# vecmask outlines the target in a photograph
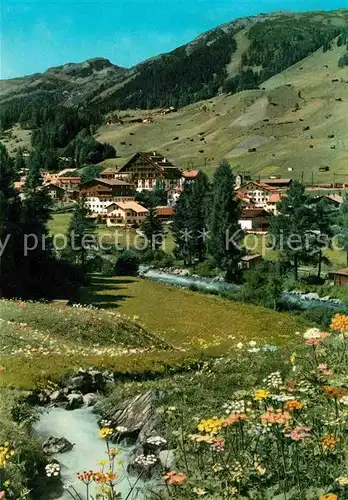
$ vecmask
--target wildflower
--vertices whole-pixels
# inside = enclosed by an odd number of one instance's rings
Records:
[[[310,436],[310,434],[311,428],[307,427],[297,427],[293,429],[292,429],[289,435],[288,433],[287,436],[288,437],[295,441],[299,441],[305,438]]]
[[[124,433],[128,431],[128,428],[123,426],[117,426],[115,429],[116,432],[120,433]]]
[[[330,336],[331,335],[327,332],[323,332],[316,328],[312,328],[310,329],[309,329],[304,333],[303,338],[306,340],[316,339],[319,340],[323,340]]]
[[[200,420],[202,421],[197,425],[197,429],[201,432],[206,432],[207,434],[211,434],[213,435],[218,433],[222,428],[224,424],[224,419],[216,417],[212,417],[212,418]]]
[[[90,470],[90,471],[77,472],[76,474],[78,479],[85,484],[89,484],[93,479],[93,471]]]
[[[331,493],[329,494],[320,496],[319,499],[320,500],[338,500],[338,496],[335,494]]]
[[[158,460],[156,456],[152,454],[146,455],[141,454],[134,459],[135,463],[144,467],[148,467],[152,466],[156,464]]]
[[[236,422],[241,421],[249,419],[248,418],[247,414],[243,413],[238,414],[237,412],[236,414],[232,414],[224,420],[224,426],[228,426]]]
[[[5,497],[5,491],[1,491],[0,494],[0,499],[6,498]]]
[[[279,388],[282,384],[282,379],[281,374],[278,370],[277,372],[272,373],[265,379],[264,380],[268,388]]]
[[[289,423],[290,418],[290,414],[286,411],[283,412],[281,409],[274,411],[272,407],[271,407],[269,408],[268,408],[266,413],[265,413],[261,416],[261,420],[263,424],[267,423],[271,424],[275,424],[284,425]]]
[[[213,472],[217,473],[223,470],[223,468],[220,463],[217,463],[213,464],[212,468]]]
[[[326,397],[329,399],[340,399],[348,395],[348,391],[346,389],[338,387],[332,386],[323,386],[322,388]]]
[[[339,402],[347,406],[348,406],[348,395],[345,396],[341,397],[343,398],[340,398]]]
[[[108,458],[113,458],[120,454],[120,451],[118,449],[114,448],[112,448],[108,449],[105,453],[110,457]]]
[[[197,487],[193,488],[193,492],[198,496],[203,496],[207,493],[206,490]]]
[[[312,338],[314,339],[309,339],[305,341],[305,345],[310,346],[316,346],[320,344],[320,340],[318,339],[316,339]]]
[[[346,476],[342,476],[337,478],[336,479],[336,480],[340,486],[348,486],[348,477]]]
[[[245,345],[241,342],[240,342],[235,346],[239,349],[242,349],[244,346]]]
[[[238,461],[236,459],[233,463],[233,464],[230,469],[230,474],[233,481],[240,482],[243,477],[244,473],[242,464]]]
[[[270,394],[269,391],[268,391],[264,389],[258,389],[260,390],[256,390],[254,394],[254,400],[258,401],[261,400],[268,398]]]
[[[160,436],[151,436],[145,441],[149,444],[156,445],[154,446],[159,446],[167,443],[167,440],[164,438]]]
[[[184,483],[187,477],[186,475],[182,473],[178,473],[175,471],[169,471],[164,477],[168,484],[175,484],[179,485]]]
[[[225,443],[225,442],[224,438],[213,438],[211,444],[211,449],[216,452],[220,452],[224,451]]]
[[[330,327],[333,330],[344,332],[348,331],[348,315],[340,314],[336,314],[332,319]]]
[[[60,467],[59,463],[55,462],[54,462],[47,464],[45,467],[46,475],[47,477],[51,477],[53,476],[55,477],[59,475],[60,471]]]
[[[284,409],[290,412],[301,410],[304,406],[305,405],[301,402],[296,400],[291,400],[293,401],[287,401],[284,405]]]
[[[253,348],[254,347],[257,345],[257,342],[252,340],[253,341],[249,341],[249,346]]]
[[[321,441],[323,448],[324,451],[331,451],[335,449],[337,444],[340,442],[340,438],[336,437],[331,434],[327,434]]]
[[[99,431],[99,437],[103,439],[107,438],[113,434],[113,430],[110,428],[106,427],[102,427]]]
[[[277,351],[277,346],[273,345],[269,345],[267,344],[263,346],[263,350],[266,351],[273,352]]]

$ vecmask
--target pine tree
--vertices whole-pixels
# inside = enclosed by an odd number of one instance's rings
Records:
[[[14,167],[16,175],[19,175],[22,170],[26,168],[26,164],[21,150],[19,150],[16,155]]]
[[[182,192],[176,204],[176,209],[173,221],[172,232],[175,244],[175,254],[178,259],[183,259],[185,265],[191,265],[193,257],[190,236],[190,219],[192,204],[192,183],[185,182],[183,186]]]
[[[200,171],[192,184],[192,187],[190,191],[189,204],[190,204],[189,211],[190,250],[195,260],[196,258],[200,263],[204,258],[206,254],[206,244],[208,220],[208,209],[207,205],[210,192],[210,186],[208,178],[206,174]]]
[[[12,161],[8,154],[4,145],[0,144],[0,297],[6,297],[21,296],[21,274],[20,270],[23,259],[23,245],[22,232],[20,224],[21,214],[21,201],[14,187],[15,174]]]
[[[327,198],[323,198],[313,206],[313,220],[315,221],[314,230],[314,247],[315,257],[317,261],[318,268],[318,272],[317,276],[319,281],[321,277],[322,265],[323,262],[329,263],[328,258],[323,253],[323,249],[332,247],[332,238],[334,235],[334,230],[333,226],[334,220],[334,212]]]
[[[230,281],[238,277],[240,260],[243,252],[240,244],[243,238],[243,232],[238,222],[241,214],[241,207],[240,202],[236,199],[235,188],[235,179],[231,167],[228,162],[224,160],[220,164],[214,174],[212,186],[211,199],[210,204],[211,208],[209,230],[209,242],[208,246],[210,255],[218,267],[226,272],[226,279]]]
[[[313,259],[315,238],[312,238],[310,234],[311,229],[315,228],[315,215],[310,203],[309,195],[306,193],[304,185],[295,180],[292,185],[287,191],[286,195],[278,204],[277,208],[279,215],[271,218],[270,231],[275,243],[275,247],[280,251],[284,261],[293,267],[295,280],[298,281],[298,270],[300,262],[309,262]]]
[[[69,225],[67,239],[68,245],[65,254],[65,256],[69,257],[72,262],[80,266],[83,272],[85,272],[88,252],[88,248],[94,240],[95,226],[95,222],[87,216],[90,214],[86,206],[84,198],[81,197],[77,202],[74,207],[73,213]]]
[[[164,231],[163,230],[163,225],[156,213],[156,210],[154,206],[150,206],[148,210],[148,214],[142,224],[141,228],[144,235],[145,235],[153,250],[157,250],[162,244]]]
[[[335,228],[340,240],[342,246],[342,250],[346,251],[346,263],[348,267],[348,195],[345,193],[337,218],[337,225]]]

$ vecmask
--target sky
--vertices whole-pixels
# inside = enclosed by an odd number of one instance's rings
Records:
[[[191,40],[198,35],[221,24],[243,16],[282,10],[304,11],[309,10],[329,10],[347,7],[347,0],[257,0],[232,0],[228,1],[214,0],[60,0],[0,0],[0,78],[11,78],[44,71],[48,68],[70,62],[80,62],[95,57],[106,57],[119,66],[128,67],[160,53],[167,52]]]

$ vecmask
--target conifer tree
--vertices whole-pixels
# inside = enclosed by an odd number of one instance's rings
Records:
[[[149,207],[147,215],[143,222],[141,227],[142,231],[150,244],[152,249],[156,250],[162,245],[164,232],[162,223],[158,216],[157,217],[155,206]]]
[[[192,183],[192,187],[190,191],[189,202],[188,224],[190,233],[190,241],[189,239],[191,255],[200,262],[205,259],[206,252],[208,217],[208,209],[207,205],[210,192],[210,185],[207,175],[200,170],[196,178]]]
[[[192,207],[192,183],[188,182],[185,182],[180,196],[176,204],[175,210],[176,209],[173,221],[172,232],[175,244],[175,253],[177,258],[183,259],[185,265],[191,265],[193,257],[190,236],[190,211]]]
[[[311,206],[309,195],[306,193],[304,185],[295,180],[288,190],[285,197],[278,203],[277,208],[280,215],[272,217],[270,225],[270,233],[275,241],[275,246],[280,252],[284,262],[290,264],[293,268],[295,281],[298,281],[298,269],[301,262],[309,262],[313,259],[315,243],[315,238],[311,238],[310,231],[315,227],[315,216]]]
[[[239,220],[241,213],[241,205],[235,194],[235,179],[230,165],[227,161],[223,160],[218,167],[214,174],[211,192],[210,211],[209,238],[209,253],[218,268],[226,271],[226,279],[229,281],[236,279],[239,275],[240,260],[243,254],[243,250],[241,244],[243,237],[243,232],[239,224]]]
[[[80,266],[83,272],[86,272],[86,265],[89,248],[88,247],[92,246],[93,238],[95,231],[95,222],[88,217],[89,211],[82,196],[75,205],[69,225],[67,237],[68,246],[64,256],[69,257],[72,262]]]
[[[6,297],[21,296],[20,283],[21,285],[21,274],[20,270],[23,259],[22,234],[20,223],[21,215],[21,204],[19,196],[14,187],[15,174],[12,161],[4,145],[0,144],[0,297]]]

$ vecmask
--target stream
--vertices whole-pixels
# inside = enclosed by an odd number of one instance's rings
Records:
[[[163,270],[141,267],[139,271],[139,276],[148,279],[161,283],[186,288],[193,286],[202,291],[209,292],[237,292],[241,289],[240,285],[229,283],[220,278],[209,278],[185,274],[176,274]],[[338,312],[343,312],[348,313],[348,305],[338,299],[333,299],[329,297],[320,297],[315,293],[302,293],[297,291],[283,292],[283,299],[286,303],[301,309],[308,309],[320,307],[326,307],[331,308]]]
[[[35,429],[41,439],[45,439],[49,436],[60,437],[64,437],[75,444],[72,450],[64,453],[57,454],[52,457],[59,461],[61,468],[61,478],[63,483],[68,482],[74,483],[75,488],[84,500],[86,490],[84,485],[76,480],[76,471],[95,470],[100,470],[97,461],[106,459],[105,449],[105,442],[98,437],[98,432],[97,415],[93,412],[92,408],[83,408],[70,411],[60,408],[54,407],[48,409],[43,412],[40,419],[35,425]],[[123,461],[123,465],[118,465],[116,471],[119,475],[118,490],[122,495],[122,500],[127,497],[136,478],[129,476],[126,471],[127,465],[127,459],[132,448],[116,445],[121,453],[117,456],[115,464],[119,461]],[[137,487],[142,485],[138,481],[137,486],[127,499],[130,500],[142,500],[146,497],[138,491]],[[62,495],[54,498],[59,498],[59,500],[71,500],[72,498],[68,491],[64,490]],[[95,493],[92,488],[92,493]]]

